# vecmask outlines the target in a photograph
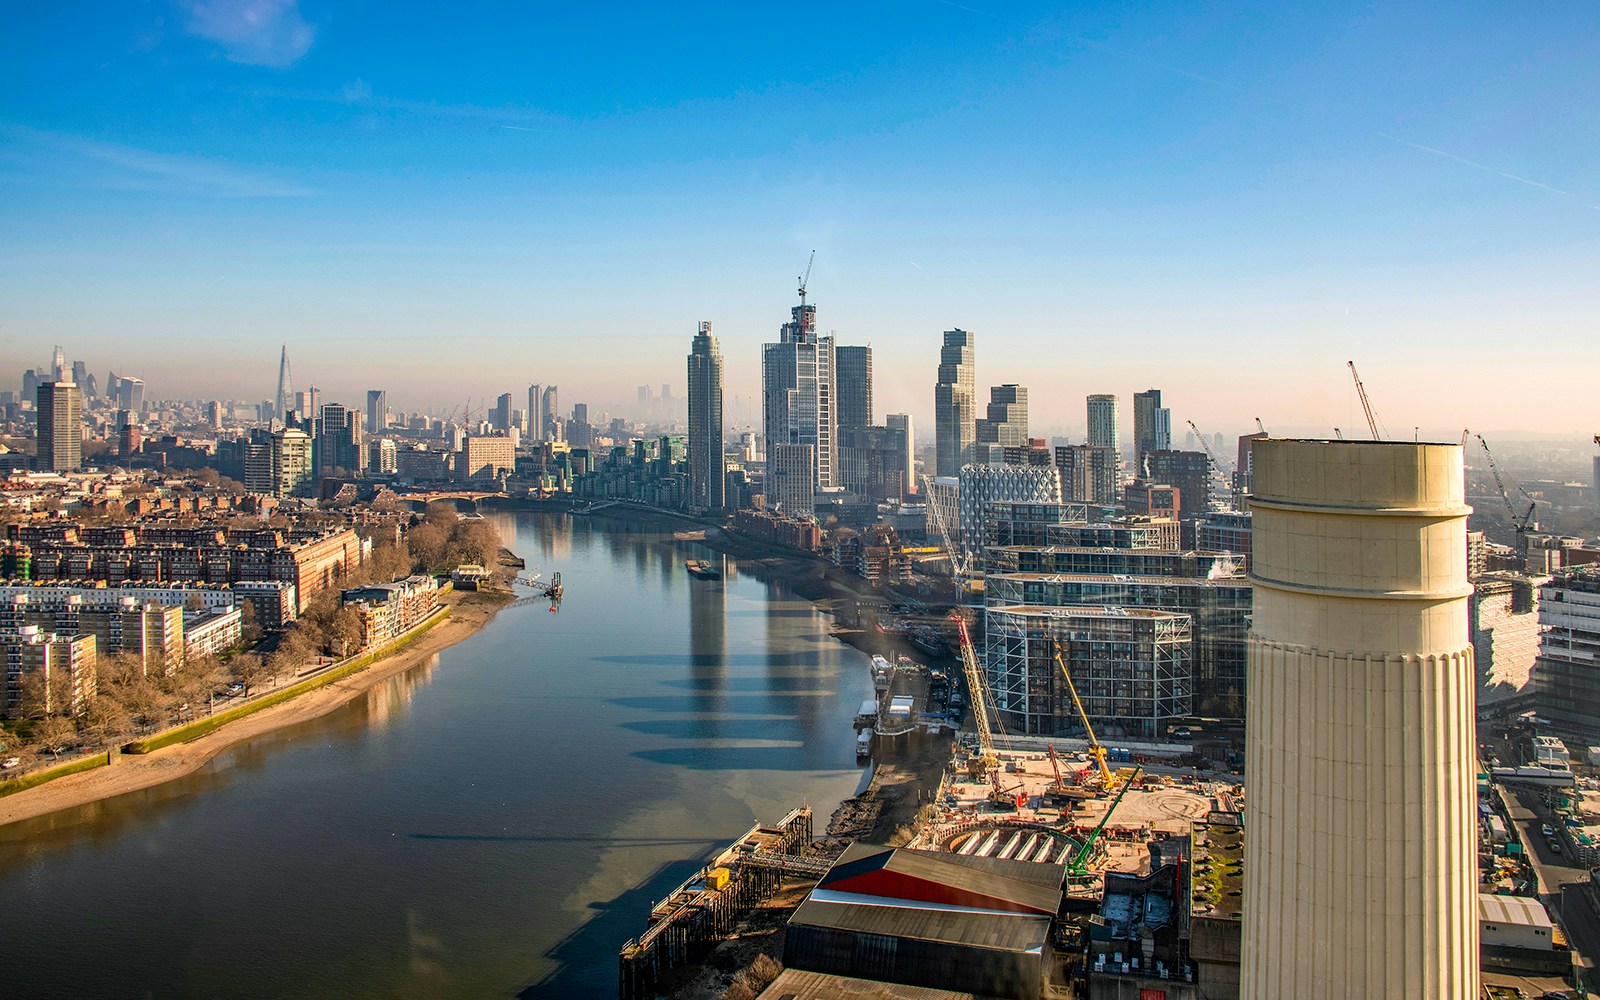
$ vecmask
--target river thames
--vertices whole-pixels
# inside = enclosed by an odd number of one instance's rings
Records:
[[[683,563],[717,555],[654,527],[531,512],[490,514],[530,572],[562,572],[566,595],[557,614],[537,599],[507,607],[479,633],[319,720],[288,728],[226,751],[196,774],[147,790],[0,829],[0,940],[5,944],[3,995],[29,998],[166,997],[605,997],[615,995],[618,946],[641,931],[651,903],[693,872],[714,847],[804,801],[817,809],[819,830],[837,803],[863,786],[866,770],[855,761],[850,720],[872,688],[865,656],[828,635],[828,619],[778,581],[736,571],[720,582],[691,578]]]

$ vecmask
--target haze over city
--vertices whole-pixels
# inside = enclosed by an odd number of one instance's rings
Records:
[[[1595,355],[1596,266],[1599,39],[1590,7],[1371,8],[1193,10],[932,2],[786,8],[438,10],[428,5],[214,1],[105,7],[87,22],[75,7],[13,7],[0,38],[0,184],[0,366],[16,370],[43,362],[51,344],[145,378],[156,397],[267,399],[280,343],[289,343],[299,373],[337,399],[381,383],[405,406],[459,406],[519,380],[553,382],[599,409],[624,407],[638,384],[680,383],[683,339],[711,319],[727,354],[729,397],[759,392],[759,344],[775,336],[811,250],[819,327],[876,350],[880,404],[929,426],[938,333],[958,326],[978,333],[980,382],[1030,384],[1036,428],[1080,427],[1083,395],[1162,384],[1174,409],[1209,429],[1236,432],[1258,413],[1272,426],[1325,433],[1361,419],[1343,361],[1355,358],[1391,431],[1457,427],[1589,435],[1595,414],[1587,393],[1511,391]]]

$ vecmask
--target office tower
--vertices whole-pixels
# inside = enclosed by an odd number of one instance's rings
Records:
[[[913,417],[909,414],[887,414],[885,420],[887,428],[901,432],[904,450],[904,492],[908,495],[919,491],[915,476],[915,446]]]
[[[1147,453],[1145,457],[1149,470],[1148,481],[1178,487],[1180,504],[1179,517],[1203,516],[1210,508],[1211,498],[1212,463],[1208,455],[1202,452],[1166,450]]]
[[[77,470],[81,465],[82,443],[82,400],[79,387],[69,380],[40,383],[36,391],[36,468],[40,471],[63,472]]]
[[[935,393],[936,448],[936,475],[942,477],[956,477],[962,467],[973,460],[973,448],[976,438],[975,367],[975,339],[972,333],[958,329],[944,332]]]
[[[529,385],[527,392],[526,427],[528,438],[535,443],[545,440],[546,434],[541,417],[542,405],[542,386],[536,383]]]
[[[210,401],[206,404],[207,422],[213,429],[220,429],[222,425],[222,404],[218,401]]]
[[[22,398],[26,399],[35,398],[39,386],[42,382],[38,372],[34,369],[28,369],[23,373],[22,388]]]
[[[282,345],[274,417],[279,420],[285,420],[290,409],[294,408],[295,393],[293,388],[290,364],[286,345]],[[116,387],[108,385],[108,393],[114,392]]]
[[[779,343],[763,344],[763,425],[767,443],[767,464],[771,470],[779,446],[809,446],[813,464],[811,479],[813,492],[836,485],[835,451],[837,440],[835,349],[833,337],[816,335],[814,304],[792,307],[792,321],[781,326]],[[785,488],[789,496],[798,496],[798,482],[787,482]],[[787,460],[792,463],[799,452],[790,451]]]
[[[562,440],[562,429],[559,417],[558,386],[554,385],[549,385],[544,388],[540,411],[544,440],[553,441]]]
[[[724,508],[725,464],[723,446],[723,361],[710,321],[701,321],[687,358],[688,416],[688,449],[691,506],[698,510],[719,511]]]
[[[1134,475],[1139,476],[1146,475],[1144,462],[1145,456],[1152,452],[1171,450],[1170,410],[1161,406],[1161,391],[1157,388],[1134,394]]]
[[[58,344],[54,350],[52,365],[52,372],[54,381],[65,384],[74,384],[71,369],[66,360],[63,348]]]
[[[839,346],[835,348],[838,413],[838,429],[870,426],[873,422],[873,381],[872,348],[859,346]]]
[[[1055,503],[1060,501],[1060,480],[1055,469],[1048,467],[974,465],[964,467],[959,477],[958,503],[960,542],[971,558],[975,559],[974,568],[981,568],[988,532],[989,508],[991,504],[1004,501],[1016,501],[1034,503]]]
[[[497,432],[508,433],[511,426],[511,403],[512,397],[510,393],[504,393],[498,396],[490,417],[491,425]]]
[[[86,373],[83,382],[79,383],[86,399],[100,398],[96,376],[92,373]]]
[[[141,378],[123,376],[119,381],[116,401],[121,408],[126,409],[137,415],[142,413],[145,384]]]
[[[88,387],[88,383],[90,379],[86,363],[82,361],[73,361],[71,367],[70,381],[78,385],[85,398],[89,398],[93,396]]]
[[[637,419],[647,421],[655,417],[654,393],[650,385],[639,385],[637,389]],[[693,405],[691,400],[691,410]]]
[[[1254,534],[1251,579],[1255,593],[1248,653],[1246,838],[1241,995],[1246,1000],[1478,996],[1479,949],[1473,700],[1474,662],[1469,637],[1462,450],[1458,445],[1268,439],[1255,444]]]
[[[1121,484],[1117,454],[1112,448],[1089,445],[1059,446],[1055,449],[1055,462],[1061,482],[1062,499],[1066,501],[1087,503],[1102,506],[1116,506],[1121,498]]]
[[[1013,384],[991,387],[986,417],[976,420],[973,461],[982,464],[1005,464],[1005,448],[1016,448],[1028,444],[1028,397],[1026,388]]]
[[[1120,458],[1121,448],[1118,398],[1113,394],[1095,394],[1087,397],[1088,444],[1095,447],[1110,448]]]
[[[569,444],[576,448],[588,448],[592,446],[593,440],[592,428],[589,421],[588,407],[586,403],[575,403],[572,410],[572,418],[568,424],[566,438]]]
[[[840,484],[849,492],[876,502],[900,501],[906,495],[909,483],[906,468],[907,451],[904,429],[892,426],[842,427],[839,432]]]
[[[317,475],[331,475],[337,470],[348,476],[366,467],[363,452],[363,440],[359,413],[339,403],[328,403],[320,409],[320,421],[316,438]]]
[[[321,406],[320,390],[314,385],[305,390],[294,394],[292,410],[296,411],[302,423],[310,427],[320,418]]]
[[[373,434],[381,434],[389,425],[389,415],[385,390],[374,389],[367,392],[367,430]]]

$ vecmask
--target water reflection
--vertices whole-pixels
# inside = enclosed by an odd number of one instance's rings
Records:
[[[688,577],[682,559],[718,556],[661,531],[594,519],[501,510],[490,515],[531,571],[562,572],[570,595],[559,616],[538,603],[508,608],[476,635],[321,718],[235,746],[187,778],[0,831],[0,937],[8,947],[3,996],[352,997],[608,996],[615,990],[615,948],[640,930],[648,908],[722,842],[805,801],[825,813],[859,785],[849,723],[870,682],[863,655],[826,638],[827,620],[778,584],[728,570],[721,583]]]

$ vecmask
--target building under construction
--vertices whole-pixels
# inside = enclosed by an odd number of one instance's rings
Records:
[[[1155,739],[1173,720],[1190,715],[1192,702],[1191,625],[1188,615],[1148,609],[1011,605],[987,608],[989,680],[1002,724],[1007,731],[1029,735],[1053,735],[1083,732],[1061,664],[1070,672],[1086,712],[1095,726],[1109,736]]]

